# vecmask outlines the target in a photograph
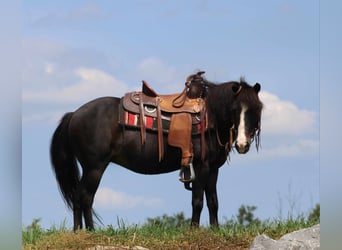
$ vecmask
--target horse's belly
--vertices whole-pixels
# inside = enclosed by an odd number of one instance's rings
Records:
[[[124,147],[121,151],[121,153],[114,157],[112,161],[117,164],[121,166],[131,170],[137,173],[146,174],[157,174],[168,173],[180,169],[181,157],[180,150],[176,148],[165,146],[165,151],[162,157],[161,161],[159,161],[159,157],[158,150],[153,150],[143,147],[150,147],[147,145],[136,148],[128,148]]]

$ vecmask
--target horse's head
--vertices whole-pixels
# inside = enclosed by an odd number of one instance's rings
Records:
[[[241,154],[247,153],[251,144],[255,138],[257,150],[259,146],[259,141],[261,118],[261,113],[263,105],[259,99],[258,94],[261,87],[259,83],[257,83],[253,86],[249,85],[243,81],[233,85],[232,88],[235,96],[234,101],[232,107],[232,132],[236,150]]]

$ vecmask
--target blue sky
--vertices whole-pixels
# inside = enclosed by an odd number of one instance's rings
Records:
[[[142,79],[147,80],[159,94],[182,91],[185,78],[199,69],[205,70],[207,79],[219,82],[238,79],[242,75],[252,84],[259,82],[262,87],[260,96],[265,105],[262,121],[261,151],[257,152],[254,146],[247,155],[231,154],[230,161],[220,169],[218,185],[220,223],[236,214],[241,204],[258,206],[255,216],[264,219],[303,213],[307,214],[319,200],[319,1],[164,1],[61,1],[57,2],[29,1],[22,4],[22,51],[23,55],[22,86],[22,220],[24,225],[31,223],[34,218],[42,218],[42,225],[47,228],[66,219],[71,226],[71,213],[66,208],[58,191],[49,160],[49,145],[52,134],[62,115],[99,96],[122,96],[125,92],[139,89]],[[130,224],[143,223],[147,217],[155,217],[166,213],[170,215],[183,211],[187,217],[191,217],[191,195],[177,179],[178,172],[163,175],[147,176],[136,174],[112,163],[106,170],[95,199],[95,209],[102,218],[105,225],[110,224],[116,225],[118,217]],[[208,212],[204,206],[201,219],[203,225],[208,224]]]

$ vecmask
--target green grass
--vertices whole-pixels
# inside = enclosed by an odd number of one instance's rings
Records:
[[[206,227],[202,227],[195,229],[189,227],[189,219],[185,219],[183,213],[172,216],[163,215],[162,217],[148,218],[146,223],[142,225],[128,225],[122,220],[118,219],[116,226],[110,225],[106,227],[99,228],[94,231],[89,231],[81,230],[74,233],[71,229],[66,227],[66,221],[64,221],[58,226],[52,226],[49,230],[42,229],[39,223],[40,219],[35,219],[30,226],[23,227],[22,236],[22,249],[28,250],[39,249],[85,249],[96,245],[109,246],[125,246],[129,247],[138,246],[142,246],[151,249],[248,249],[255,236],[261,234],[265,234],[272,238],[277,239],[283,235],[293,231],[312,226],[319,223],[319,204],[312,213],[306,219],[303,215],[296,218],[289,217],[287,220],[271,220],[262,222],[256,218],[247,222],[246,221],[230,220],[216,228]]]

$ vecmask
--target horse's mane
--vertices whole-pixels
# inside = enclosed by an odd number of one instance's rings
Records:
[[[231,81],[227,82],[219,83],[212,82],[208,80],[203,76],[199,76],[201,77],[195,81],[202,84],[204,87],[206,93],[205,94],[206,98],[210,103],[211,108],[216,111],[222,108],[222,105],[232,104],[232,100],[235,99],[239,103],[243,103],[247,104],[251,108],[262,111],[263,105],[258,96],[258,93],[255,91],[254,86],[249,85],[246,81],[244,77],[240,77],[240,81]],[[233,91],[233,88],[239,89],[239,91]]]
[[[196,85],[201,84],[204,91],[201,93],[201,97],[206,97],[207,94],[212,95],[208,92],[214,92],[212,93],[215,98],[215,104],[219,105],[224,101],[219,99],[223,99],[227,100],[236,94],[238,102],[243,102],[247,104],[251,107],[254,107],[261,110],[263,106],[258,97],[257,93],[254,88],[254,87],[248,84],[243,76],[241,76],[239,81],[231,81],[227,82],[219,83],[212,82],[206,79],[203,75],[205,72],[203,71],[199,71],[195,74],[191,75],[187,78],[187,82],[191,81],[191,84]],[[235,85],[237,90],[241,87],[237,94],[232,89]],[[197,96],[199,94],[196,92]]]
[[[215,92],[215,89],[218,89],[219,92],[225,95],[215,94],[215,97],[216,101],[220,102],[220,97],[224,99],[230,98],[233,95],[235,95],[234,91],[232,91],[232,86],[236,85],[237,89],[240,85],[241,86],[241,90],[237,95],[238,101],[241,102],[247,103],[252,107],[259,108],[257,109],[262,109],[262,104],[259,99],[257,94],[252,86],[247,83],[244,77],[240,77],[240,81],[231,81],[227,82],[219,83],[212,82],[203,77],[203,84],[208,87],[207,88],[209,93],[210,91]]]

